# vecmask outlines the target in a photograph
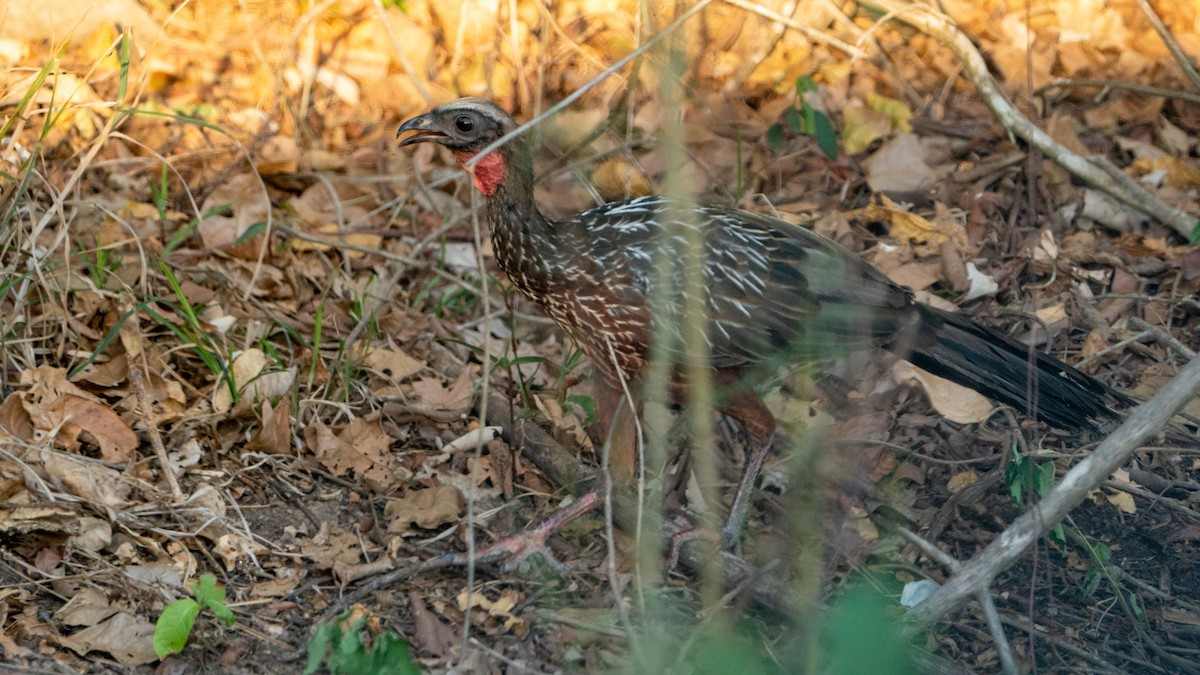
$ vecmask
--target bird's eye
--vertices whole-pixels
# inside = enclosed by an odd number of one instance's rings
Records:
[[[463,115],[456,118],[455,125],[458,131],[463,132],[469,132],[473,130],[474,122],[470,116]]]

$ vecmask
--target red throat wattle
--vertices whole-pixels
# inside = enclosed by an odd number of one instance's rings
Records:
[[[459,164],[472,175],[474,185],[483,195],[490,197],[494,195],[506,176],[506,164],[504,159],[498,151],[494,151],[483,158],[472,169],[465,167],[466,162],[473,158],[475,153],[459,152],[454,153]]]

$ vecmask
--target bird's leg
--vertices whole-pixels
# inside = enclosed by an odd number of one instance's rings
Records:
[[[597,373],[594,378],[594,397],[596,406],[598,439],[602,443],[610,444],[610,464],[613,477],[618,481],[624,481],[635,477],[638,456],[637,429],[634,415],[638,413],[628,400],[621,385],[603,373]]]
[[[750,392],[721,407],[721,412],[739,421],[751,437],[751,449],[745,460],[743,470],[721,537],[723,548],[730,551],[738,546],[756,484],[770,449],[776,425],[774,417],[755,393]]]

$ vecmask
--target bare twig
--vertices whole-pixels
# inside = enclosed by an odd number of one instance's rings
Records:
[[[862,4],[887,13],[893,18],[908,24],[944,42],[962,62],[967,75],[982,99],[1005,129],[1020,137],[1089,185],[1106,193],[1122,203],[1154,218],[1186,238],[1190,237],[1197,224],[1196,218],[1148,193],[1130,177],[1120,172],[1108,171],[1087,158],[1068,150],[1022,115],[1005,96],[991,75],[984,60],[970,39],[956,27],[950,19],[928,7],[897,0],[865,0]]]
[[[1015,675],[1020,672],[1014,659],[1000,616],[993,599],[987,589],[982,589],[977,595],[985,621],[996,644],[1002,671],[1008,675]],[[915,545],[931,559],[945,567],[954,574],[962,570],[960,561],[939,549],[932,543],[906,528],[900,527],[899,531],[903,537]]]
[[[1039,96],[1049,89],[1062,88],[1098,88],[1102,90],[1095,98],[1100,99],[1109,91],[1113,89],[1120,89],[1153,96],[1182,100],[1194,103],[1200,103],[1200,94],[1149,86],[1134,82],[1086,79],[1070,79],[1060,78],[1051,81],[1036,90],[1034,94]]]
[[[1200,75],[1180,45],[1165,25],[1148,0],[1136,0],[1138,5],[1158,34],[1181,69],[1196,89],[1200,90]]]
[[[143,419],[162,472],[170,488],[175,501],[182,501],[183,495],[179,484],[171,465],[156,421],[154,417],[151,399],[146,388],[142,372],[139,366],[131,366],[128,371],[128,377],[136,393],[139,405],[142,410]]]
[[[660,41],[671,34],[710,4],[713,0],[700,0],[666,27],[637,48],[617,61],[590,81],[582,86],[542,113],[516,129],[502,136],[479,152],[463,165],[469,171],[481,160],[514,139],[576,101],[595,86],[630,62],[646,53]]]

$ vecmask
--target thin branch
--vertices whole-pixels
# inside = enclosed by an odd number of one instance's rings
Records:
[[[617,61],[594,78],[560,101],[518,128],[502,136],[479,152],[464,164],[464,168],[468,171],[485,157],[573,103],[602,81],[651,49],[660,41],[671,34],[710,4],[714,0],[702,0],[679,16],[675,21],[649,39],[639,47]]]
[[[1098,88],[1102,90],[1093,100],[1098,100],[1107,94],[1108,90],[1119,89],[1147,95],[1180,100],[1200,104],[1200,94],[1149,86],[1134,82],[1087,79],[1071,79],[1059,78],[1052,81],[1035,90],[1034,95],[1038,97],[1050,89],[1063,88]]]
[[[1137,4],[1161,38],[1177,63],[1196,89],[1200,89],[1200,75],[1192,64],[1188,56],[1160,18],[1148,0],[1136,0]]]

